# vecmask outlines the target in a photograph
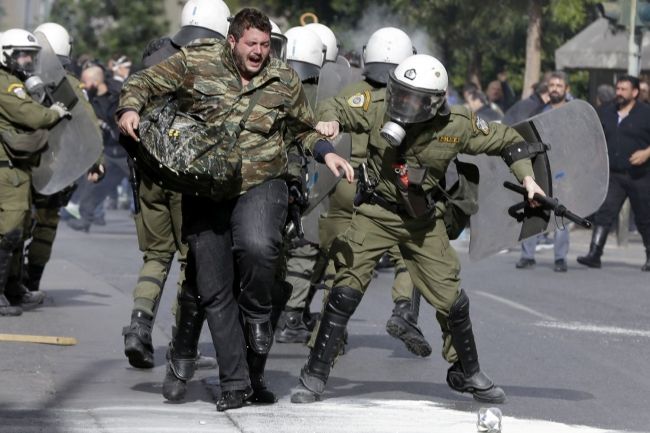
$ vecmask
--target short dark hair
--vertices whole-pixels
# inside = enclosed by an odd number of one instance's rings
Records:
[[[565,72],[561,71],[555,71],[550,73],[549,77],[549,81],[553,78],[557,78],[561,80],[568,86],[569,84],[568,76]]]
[[[636,77],[629,75],[623,75],[617,78],[616,84],[625,81],[629,82],[632,86],[633,90],[634,89],[640,90],[640,80]]]
[[[244,8],[233,17],[228,30],[228,35],[233,35],[233,36],[237,42],[243,35],[245,31],[251,28],[254,28],[270,35],[272,30],[271,24],[269,18],[262,12],[254,8]]]

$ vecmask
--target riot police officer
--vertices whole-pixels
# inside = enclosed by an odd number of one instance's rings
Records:
[[[353,100],[362,98],[374,91],[384,88],[388,84],[389,75],[401,61],[414,54],[415,50],[409,36],[402,30],[392,27],[386,27],[378,30],[371,35],[362,52],[364,80],[346,86],[339,94],[339,97]],[[394,305],[393,312],[386,325],[387,332],[392,336],[403,341],[409,351],[416,355],[425,357],[430,355],[432,350],[418,326],[419,304],[420,296],[412,281],[397,246],[388,251],[387,256],[394,265],[395,272],[392,293]],[[356,184],[351,185],[340,181],[330,198],[330,207],[325,217],[320,222],[321,244],[325,250],[329,249],[336,236],[347,228],[353,215],[353,201],[356,190]],[[365,133],[353,133],[351,163],[357,169],[366,159],[369,135]],[[330,260],[325,274],[328,278],[325,283],[330,288],[335,271],[334,262]]]
[[[43,292],[30,292],[24,286],[21,280],[23,239],[30,223],[31,195],[31,168],[38,163],[38,153],[43,150],[47,140],[47,129],[53,127],[62,117],[70,115],[64,106],[55,103],[48,109],[32,99],[25,89],[24,82],[33,72],[41,48],[34,35],[24,29],[9,29],[0,36],[0,129],[1,140],[0,155],[0,316],[20,315],[23,308],[28,308],[42,303],[45,296]]]
[[[368,152],[369,185],[362,189],[363,200],[353,216],[349,228],[337,238],[329,253],[336,260],[337,272],[314,346],[300,375],[300,384],[291,397],[293,403],[306,403],[316,401],[323,392],[349,319],[357,307],[371,279],[374,266],[384,252],[398,245],[414,284],[436,311],[436,317],[443,333],[443,356],[451,365],[447,374],[447,384],[456,391],[472,393],[475,399],[491,403],[502,403],[506,395],[480,368],[469,312],[469,300],[465,291],[460,288],[460,264],[456,253],[449,241],[443,217],[446,206],[441,184],[448,166],[458,153],[476,154],[480,153],[499,154],[511,145],[520,145],[523,140],[516,131],[500,124],[489,124],[462,106],[450,108],[446,102],[448,79],[446,69],[436,58],[426,55],[413,55],[401,62],[390,75],[387,89],[372,91],[355,98],[334,98],[323,103],[318,131],[330,136],[336,136],[339,130],[362,130],[369,133]],[[534,180],[530,159],[521,159],[510,166],[513,173],[524,185],[531,200],[534,193],[544,194]]]

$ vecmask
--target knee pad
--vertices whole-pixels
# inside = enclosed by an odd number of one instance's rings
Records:
[[[329,295],[329,300],[327,305],[327,309],[339,315],[350,317],[354,312],[359,304],[364,294],[359,290],[345,286],[333,287]]]

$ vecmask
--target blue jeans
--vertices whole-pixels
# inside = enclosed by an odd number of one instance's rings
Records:
[[[556,228],[554,239],[554,260],[566,260],[569,248],[570,239],[569,238],[569,230]],[[544,235],[540,235],[534,236],[521,242],[522,251],[521,258],[526,259],[535,259],[535,250],[539,239]]]

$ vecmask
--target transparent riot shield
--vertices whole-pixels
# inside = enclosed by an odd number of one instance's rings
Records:
[[[552,195],[578,215],[587,216],[595,212],[605,199],[609,178],[609,168],[606,142],[600,121],[593,107],[584,101],[574,100],[559,108],[547,111],[513,126],[528,142],[541,142],[550,146],[546,153],[550,170],[549,176]],[[514,246],[521,240],[546,230],[538,224],[536,229],[529,230],[508,214],[508,208],[521,201],[522,197],[502,187],[504,181],[517,182],[501,158],[481,155],[462,157],[479,166],[481,177],[479,188],[479,212],[471,218],[470,258],[477,260]],[[565,222],[551,214],[547,229],[551,231],[563,226]]]
[[[330,201],[326,198],[340,180],[342,176],[335,176],[326,165],[317,162],[311,159],[308,164],[308,175],[307,188],[309,192],[309,204],[307,208],[303,213],[302,223],[306,239],[311,242],[319,243],[318,226],[318,221],[320,216],[328,210]],[[348,134],[341,134],[333,140],[333,145],[338,155],[349,161],[351,152],[351,136]]]
[[[66,77],[66,73],[44,35],[40,32],[36,32],[35,36],[42,47],[40,54],[40,70],[38,74],[45,85],[50,102],[61,102],[67,107],[71,114],[70,119],[64,118],[50,130],[47,149],[41,155],[39,166],[32,170],[33,177],[32,183],[36,191],[47,196],[57,192],[70,185],[90,168],[97,160],[102,151],[103,144],[101,134],[95,117],[89,110],[88,106],[78,99],[83,96],[78,94]]]

